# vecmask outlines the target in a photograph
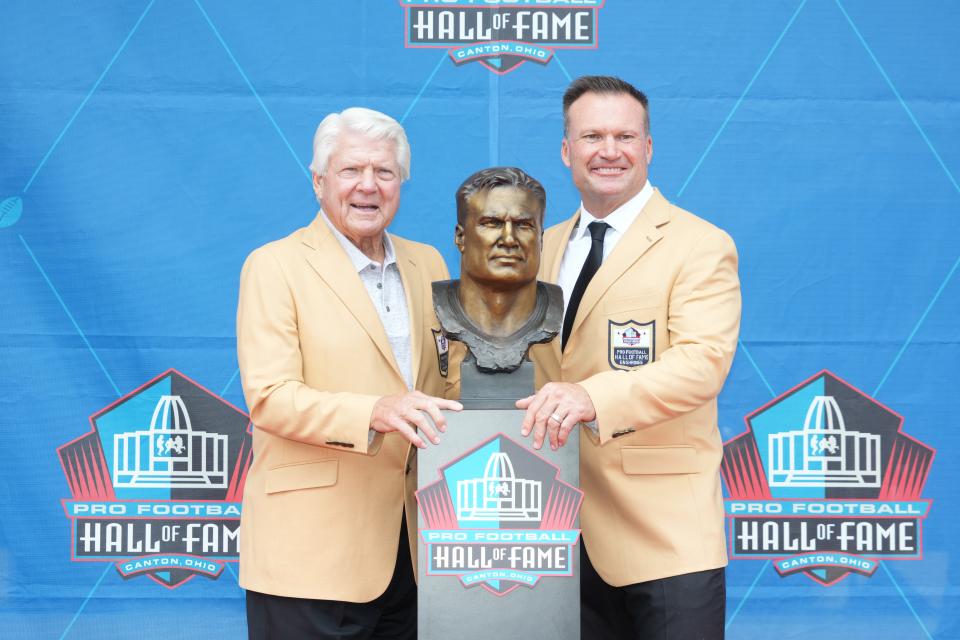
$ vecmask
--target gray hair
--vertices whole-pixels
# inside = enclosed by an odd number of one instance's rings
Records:
[[[396,145],[396,161],[400,168],[400,177],[403,182],[410,177],[410,148],[403,126],[386,114],[362,107],[351,107],[339,113],[331,113],[322,120],[315,133],[313,144],[313,159],[310,166],[311,171],[320,176],[324,175],[330,157],[336,146],[338,137],[345,129],[378,140],[392,140]]]

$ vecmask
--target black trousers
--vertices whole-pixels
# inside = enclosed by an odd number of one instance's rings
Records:
[[[254,640],[417,640],[417,592],[409,550],[405,517],[401,529],[396,563],[392,578],[385,592],[371,602],[361,603],[293,598],[247,591],[246,598],[248,638]]]
[[[724,636],[725,612],[725,573],[723,568],[692,573],[619,587],[609,586],[597,573],[581,543],[581,640],[722,640]]]

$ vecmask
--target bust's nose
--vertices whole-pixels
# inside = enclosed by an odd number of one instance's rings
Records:
[[[503,245],[514,246],[518,244],[515,234],[514,224],[508,220],[503,226],[499,241]]]

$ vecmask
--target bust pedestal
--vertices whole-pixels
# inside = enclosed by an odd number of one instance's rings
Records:
[[[582,500],[579,484],[579,430],[574,430],[565,446],[554,452],[546,445],[538,452],[519,434],[524,412],[514,408],[514,401],[533,393],[533,364],[525,360],[511,372],[487,373],[478,370],[475,358],[468,357],[461,366],[462,412],[444,412],[449,426],[439,445],[418,451],[419,550],[418,554],[419,638],[427,640],[477,640],[518,638],[572,640],[580,638],[579,569],[579,510]]]

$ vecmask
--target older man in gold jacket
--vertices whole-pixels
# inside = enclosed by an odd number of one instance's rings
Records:
[[[238,351],[244,391],[254,427],[254,461],[246,481],[241,528],[240,583],[246,589],[250,638],[416,638],[416,591],[414,573],[416,518],[411,492],[416,481],[414,449],[437,441],[446,424],[440,410],[461,408],[459,404],[441,397],[453,393],[446,352],[430,302],[430,283],[449,277],[437,250],[385,232],[399,207],[400,183],[408,177],[410,150],[402,127],[388,115],[355,107],[323,119],[314,138],[313,184],[322,209],[309,225],[252,252],[242,270],[238,316]]]

